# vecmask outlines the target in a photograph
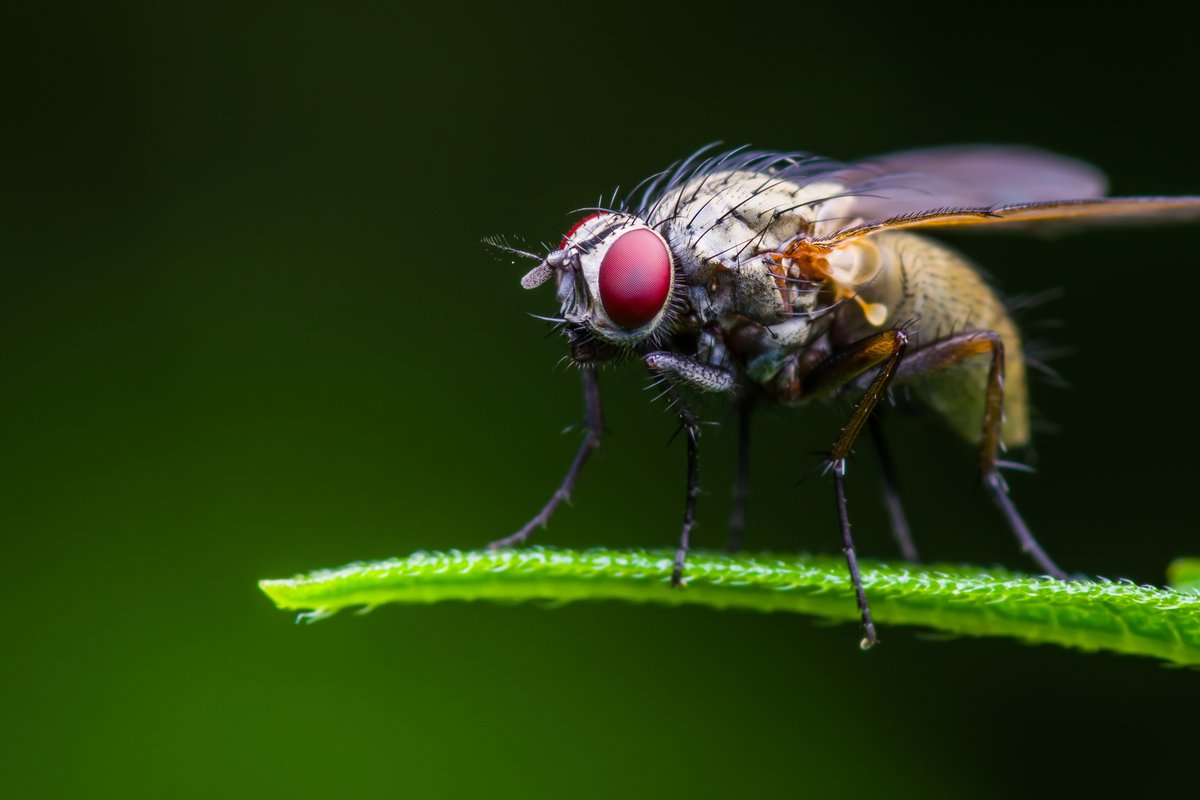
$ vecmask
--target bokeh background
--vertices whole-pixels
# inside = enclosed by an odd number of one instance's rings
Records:
[[[1197,675],[1134,659],[884,629],[882,647],[863,655],[853,626],[824,627],[804,618],[626,606],[389,608],[300,627],[257,592],[256,579],[426,548],[475,547],[514,530],[544,501],[572,454],[580,405],[574,375],[555,366],[564,345],[524,312],[553,313],[550,292],[521,292],[521,271],[479,244],[489,234],[553,241],[573,220],[567,213],[716,139],[849,158],[927,144],[979,141],[1034,143],[1102,164],[1120,193],[1200,193],[1193,33],[1145,3],[1108,18],[980,5],[945,12],[908,5],[548,5],[209,3],[6,7],[0,293],[0,523],[5,548],[1,776],[7,797],[474,796],[562,797],[877,794],[920,797],[999,797],[1056,787],[1143,796],[1170,791],[1194,758]],[[1035,386],[1035,405],[1058,430],[1038,437],[1038,476],[1013,476],[1014,495],[1048,550],[1070,569],[1158,584],[1170,559],[1200,550],[1195,528],[1194,327],[1200,228],[1110,231],[1055,241],[980,236],[958,242],[1015,295],[1060,287],[1064,297],[1029,314],[1029,335],[1075,353],[1054,363],[1072,387]],[[605,373],[610,438],[542,542],[564,545],[670,545],[676,537],[684,458],[671,419],[642,392],[643,374]],[[918,544],[930,558],[1025,567],[1005,529],[975,485],[968,454],[899,420],[892,434]],[[828,485],[797,480],[838,429],[838,414],[819,408],[758,419],[749,544],[779,550],[838,549]],[[730,428],[706,432],[699,544],[723,543],[733,449]],[[868,447],[852,468],[856,533],[863,554],[892,558]]]

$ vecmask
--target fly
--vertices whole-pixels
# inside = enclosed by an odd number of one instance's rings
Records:
[[[518,532],[492,543],[493,549],[523,543],[571,493],[587,460],[600,444],[604,428],[596,365],[613,359],[639,360],[656,377],[686,433],[687,465],[684,513],[671,584],[681,586],[698,497],[699,420],[690,404],[697,394],[725,395],[737,406],[740,431],[730,545],[741,546],[747,491],[748,420],[754,407],[767,403],[795,406],[820,398],[856,398],[853,410],[824,458],[824,471],[831,476],[842,544],[862,621],[864,649],[876,644],[877,635],[861,580],[846,504],[846,460],[864,430],[878,443],[891,529],[906,560],[918,561],[875,412],[891,387],[907,386],[911,401],[934,415],[953,436],[976,447],[982,483],[1025,552],[1043,573],[1062,579],[1068,576],[1042,549],[1017,511],[999,469],[1004,448],[1027,445],[1030,437],[1026,371],[1019,328],[974,265],[949,247],[914,230],[952,226],[1060,228],[1101,224],[1198,220],[1200,197],[1107,197],[1104,175],[1081,162],[1032,148],[965,146],[908,151],[853,163],[840,163],[803,154],[744,150],[708,154],[706,149],[646,181],[644,187],[613,208],[597,208],[578,222],[521,281],[528,290],[553,280],[571,360],[581,368],[585,414],[585,436],[561,483],[542,509]]]

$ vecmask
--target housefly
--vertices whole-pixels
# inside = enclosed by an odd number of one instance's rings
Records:
[[[516,533],[492,544],[499,548],[524,542],[568,496],[604,433],[596,366],[611,360],[638,360],[661,381],[686,434],[687,467],[684,515],[671,583],[681,585],[697,499],[699,420],[691,406],[697,394],[724,394],[736,403],[740,428],[731,547],[740,545],[746,496],[747,424],[752,407],[766,403],[796,406],[817,398],[844,397],[857,401],[822,463],[832,479],[842,544],[862,620],[864,649],[878,640],[858,568],[846,503],[846,460],[864,430],[877,439],[892,530],[906,559],[917,559],[874,412],[892,387],[907,386],[903,402],[933,415],[951,435],[977,448],[981,483],[1040,572],[1062,579],[1067,575],[1040,547],[1011,500],[999,470],[1003,448],[1026,445],[1030,437],[1026,368],[1018,326],[975,266],[954,250],[924,235],[924,230],[955,226],[1054,229],[1103,224],[1193,220],[1200,218],[1200,197],[1107,197],[1103,174],[1079,161],[1026,147],[959,146],[908,151],[852,163],[840,163],[804,154],[739,149],[714,154],[707,148],[647,180],[622,201],[589,210],[543,258],[521,280],[528,290],[553,280],[560,313],[555,317],[583,379],[585,436],[560,486],[537,515]]]

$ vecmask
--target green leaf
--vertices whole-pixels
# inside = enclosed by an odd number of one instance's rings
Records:
[[[417,553],[407,558],[354,564],[285,579],[260,581],[260,587],[281,609],[310,610],[297,620],[316,621],[347,607],[373,607],[387,603],[421,604],[453,600],[484,600],[496,602],[610,600],[762,611],[787,611],[852,622],[859,618],[845,564],[839,557],[805,555],[735,555],[707,552],[689,553],[685,588],[669,587],[673,552],[662,550],[564,550],[536,547],[522,550],[432,553]],[[1101,650],[1152,657],[1182,665],[1200,665],[1200,594],[1110,581],[1062,581],[976,567],[942,565],[897,567],[868,561],[862,563],[864,583],[877,624],[922,626],[957,635],[1014,637],[1028,642],[1049,643],[1090,651]]]
[[[1169,586],[1178,591],[1200,594],[1200,558],[1180,558],[1171,563],[1167,571]]]

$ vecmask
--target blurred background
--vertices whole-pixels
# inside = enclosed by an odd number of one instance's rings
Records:
[[[1170,791],[1193,755],[1198,677],[1148,661],[994,641],[939,640],[914,630],[885,628],[877,651],[860,653],[857,630],[796,617],[611,605],[394,607],[300,627],[257,592],[256,579],[425,549],[475,548],[520,526],[556,486],[578,440],[559,432],[581,416],[576,376],[556,365],[565,345],[524,312],[554,313],[551,291],[522,292],[516,266],[479,244],[487,234],[554,241],[600,193],[632,184],[712,139],[849,158],[922,145],[981,141],[1037,144],[1102,165],[1118,193],[1200,193],[1193,34],[1145,4],[1108,20],[970,5],[948,14],[907,6],[557,5],[206,3],[7,7],[0,339],[3,372],[0,525],[5,539],[2,776],[10,797],[624,796],[865,793],[928,797],[1000,797],[1058,785],[1110,793]],[[1189,493],[1197,478],[1191,375],[1200,228],[1109,231],[1053,241],[983,236],[955,240],[1012,295],[1061,288],[1063,297],[1028,314],[1027,335],[1074,354],[1054,362],[1072,388],[1034,385],[1034,403],[1053,430],[1038,437],[1038,476],[1012,475],[1014,496],[1048,551],[1068,569],[1159,584],[1171,558],[1200,551]],[[671,418],[649,403],[639,369],[604,374],[610,437],[542,544],[670,546],[677,536],[684,455]],[[1026,568],[1007,531],[976,486],[969,453],[895,419],[892,436],[916,539],[927,558]],[[749,548],[838,550],[831,489],[820,480],[795,483],[837,431],[840,414],[818,407],[757,420]],[[699,545],[724,543],[733,445],[730,425],[704,435]],[[893,558],[868,447],[852,467],[851,502],[861,554]]]

